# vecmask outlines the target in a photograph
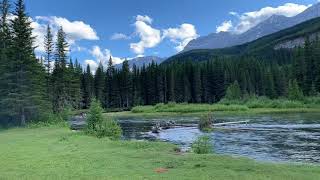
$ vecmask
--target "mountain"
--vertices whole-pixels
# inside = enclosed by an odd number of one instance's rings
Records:
[[[165,58],[162,58],[154,56],[146,56],[144,57],[139,57],[129,60],[128,60],[130,68],[132,68],[134,64],[138,67],[140,68],[141,67],[144,65],[146,65],[146,66],[152,63],[153,62],[157,63],[155,64],[161,64],[164,60],[165,62]],[[122,68],[122,64],[118,64],[114,66],[118,69],[121,69]]]
[[[303,12],[293,17],[289,17],[274,15],[247,31],[241,34],[236,34],[228,32],[214,33],[210,34],[207,36],[201,37],[192,41],[185,47],[184,52],[195,49],[213,49],[229,47],[246,43],[258,39],[262,37],[296,25],[308,20],[318,17],[320,17],[320,2],[307,9]]]
[[[218,56],[230,57],[235,56],[253,56],[262,58],[266,59],[271,58],[273,53],[277,53],[281,49],[287,50],[289,48],[299,47],[304,45],[305,39],[307,37],[309,37],[311,41],[316,39],[316,36],[320,37],[320,17],[318,17],[299,24],[272,34],[263,37],[248,43],[231,47],[216,49],[197,49],[185,52],[179,54],[169,58],[164,63],[175,61],[184,61],[188,60],[197,61],[202,61],[209,60]]]

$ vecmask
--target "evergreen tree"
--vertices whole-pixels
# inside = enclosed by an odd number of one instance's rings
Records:
[[[86,71],[85,72],[83,76],[83,94],[83,105],[85,109],[88,109],[90,106],[90,104],[94,96],[94,80],[93,76],[91,72],[90,65],[87,65]]]
[[[225,99],[230,100],[240,100],[242,97],[242,95],[239,83],[236,81],[228,87],[226,92]]]
[[[44,70],[36,59],[34,53],[34,48],[33,44],[34,38],[32,35],[31,23],[25,11],[24,0],[18,0],[13,15],[16,17],[11,21],[12,37],[12,44],[11,49],[12,53],[10,57],[11,60],[7,62],[8,66],[6,77],[7,93],[5,98],[1,99],[1,105],[4,111],[13,119],[18,121],[21,125],[25,125],[28,120],[35,119],[39,119],[42,114],[47,111],[48,105],[45,100],[44,89],[45,82],[44,75]]]
[[[305,41],[305,46],[304,51],[305,49],[304,57],[305,55],[306,69],[306,75],[305,88],[305,92],[308,96],[310,93],[311,89],[313,82],[314,84],[315,78],[314,80],[315,76],[314,71],[316,69],[315,64],[314,58],[312,54],[313,54],[312,43],[310,41],[309,36]]]
[[[8,21],[9,9],[9,5],[8,0],[2,0],[0,3],[0,119],[2,119],[2,123],[7,126],[9,120],[10,120],[5,108],[6,104],[1,104],[6,102],[1,101],[1,99],[4,99],[9,92],[9,89],[7,85],[7,71],[9,70],[10,66],[8,62],[9,60],[11,43],[11,34],[9,25]],[[1,121],[0,124],[1,126]]]
[[[116,103],[117,105],[116,98],[117,100],[116,96],[117,96],[115,87],[116,85],[116,78],[115,80],[116,71],[113,62],[112,58],[111,56],[108,62],[108,65],[106,75],[106,77],[105,82],[106,80],[105,87],[105,95],[106,93],[105,102],[106,102],[105,105],[108,109],[109,108],[115,107]]]
[[[55,112],[61,112],[65,109],[64,108],[71,105],[70,100],[71,102],[70,97],[68,93],[69,75],[70,75],[67,68],[67,54],[68,44],[66,40],[66,35],[61,26],[57,34],[57,39],[55,47],[55,64],[54,69],[52,74],[53,94],[53,107]]]
[[[121,106],[127,108],[131,107],[132,103],[131,99],[132,99],[131,95],[132,87],[132,78],[131,73],[129,67],[129,62],[126,60],[125,60],[122,65],[121,76],[121,92],[122,102]]]
[[[299,86],[296,80],[290,80],[289,84],[288,93],[288,98],[291,100],[303,100],[304,96],[302,91]]]
[[[100,62],[95,74],[94,79],[94,91],[95,97],[98,101],[103,102],[104,102],[104,94],[105,80],[104,69],[102,63]]]
[[[45,58],[45,62],[46,72],[47,76],[46,77],[47,97],[48,99],[52,100],[52,95],[51,90],[52,92],[51,76],[52,64],[53,60],[52,58],[54,49],[53,36],[52,34],[50,25],[48,25],[46,34],[44,38]]]

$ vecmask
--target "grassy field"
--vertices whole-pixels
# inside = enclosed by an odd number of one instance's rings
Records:
[[[241,159],[215,155],[178,154],[173,151],[174,146],[166,143],[113,141],[86,136],[80,133],[72,132],[66,128],[56,127],[45,127],[41,128],[32,128],[5,130],[0,130],[0,179],[113,179],[140,179],[225,179],[239,179],[254,180],[265,179],[316,180],[320,179],[320,167],[309,165],[294,165],[264,164],[246,159]]]

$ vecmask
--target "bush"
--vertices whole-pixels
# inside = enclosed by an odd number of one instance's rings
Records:
[[[96,131],[97,126],[102,124],[103,118],[103,110],[100,104],[97,100],[94,99],[91,103],[87,120],[87,129],[89,132],[93,132]]]
[[[213,116],[211,113],[206,116],[201,117],[199,122],[198,125],[199,129],[203,131],[210,131],[212,129],[212,125],[214,120],[213,121]]]
[[[213,145],[211,144],[210,137],[208,136],[202,136],[198,138],[192,145],[192,149],[194,153],[199,154],[207,154],[211,153],[213,149]]]
[[[120,139],[122,135],[122,130],[120,126],[118,124],[114,119],[110,118],[111,119],[106,119],[97,127],[96,132],[96,136],[99,138],[108,137],[114,140]]]
[[[122,136],[122,132],[121,128],[114,119],[110,118],[106,119],[103,115],[103,110],[100,104],[97,100],[93,100],[90,107],[89,114],[87,120],[87,132],[90,134],[96,135],[98,138],[109,137],[112,139],[118,139]]]

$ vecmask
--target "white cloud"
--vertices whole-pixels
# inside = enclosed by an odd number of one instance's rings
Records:
[[[35,46],[37,46],[36,51],[40,52],[44,52],[45,51],[44,46],[44,39],[46,32],[46,28],[48,27],[44,24],[39,24],[38,22],[32,21],[31,22],[31,26],[33,29],[33,34],[36,38],[35,39]]]
[[[183,50],[186,45],[192,40],[197,38],[199,36],[194,25],[185,23],[176,28],[170,28],[162,30],[162,31],[156,28],[152,27],[153,19],[147,15],[143,16],[138,14],[135,18],[135,23],[132,25],[135,27],[135,31],[132,35],[128,36],[122,33],[115,33],[111,38],[112,40],[123,39],[130,39],[134,37],[138,37],[140,42],[130,43],[130,49],[138,56],[144,55],[145,49],[149,48],[153,48],[160,44],[164,39],[168,39],[176,45],[175,49],[179,52]]]
[[[230,20],[228,21],[223,22],[220,26],[217,27],[216,31],[217,33],[222,32],[226,32],[230,30],[233,26],[232,21]]]
[[[136,22],[134,23],[135,29],[135,33],[139,36],[140,40],[138,43],[131,43],[130,46],[131,49],[134,53],[139,54],[143,54],[145,50],[145,48],[152,48],[158,45],[161,41],[161,31],[152,27],[151,28],[152,19],[150,18],[151,17],[138,15],[136,18]]]
[[[99,65],[96,61],[92,60],[85,60],[84,63],[85,66],[89,65],[90,67],[91,72],[94,74],[95,74],[95,72]]]
[[[122,33],[114,33],[110,38],[110,40],[126,40],[130,39],[130,37]]]
[[[177,45],[175,48],[178,52],[182,51],[187,44],[192,40],[197,38],[200,35],[198,35],[195,27],[191,24],[183,24],[179,26],[181,27],[175,28],[171,28],[163,30],[163,34],[162,38],[168,38]]]
[[[228,14],[235,16],[238,20],[238,21],[234,27],[232,26],[232,22],[230,21],[225,21],[222,25],[217,27],[217,32],[219,32],[222,30],[220,29],[230,31],[236,33],[241,33],[245,32],[265,20],[269,18],[273,15],[282,15],[287,17],[291,17],[296,15],[302,12],[312,5],[303,5],[291,3],[286,3],[286,4],[276,7],[265,7],[259,10],[250,12],[246,12],[241,14],[235,12],[231,12]]]
[[[85,60],[85,65],[90,65],[92,71],[95,71],[99,64],[101,62],[104,67],[106,67],[108,66],[108,62],[110,58],[111,57],[112,57],[113,63],[116,64],[120,64],[125,60],[122,58],[112,56],[111,52],[109,49],[105,49],[103,50],[98,46],[93,46],[93,48],[89,51],[92,56],[93,56],[95,60]]]
[[[36,36],[35,45],[39,47],[36,49],[39,53],[44,51],[43,45],[44,37],[46,33],[47,24],[50,24],[52,31],[53,34],[56,34],[60,26],[62,26],[67,36],[67,40],[70,45],[75,45],[76,41],[85,40],[99,40],[99,38],[96,32],[90,25],[86,24],[82,21],[70,21],[67,19],[62,17],[50,16],[38,16],[33,19],[31,19],[31,25],[33,29],[33,34]]]
[[[153,19],[146,15],[145,16],[139,15],[136,16],[136,21],[140,21],[150,24],[152,24],[153,20]]]

